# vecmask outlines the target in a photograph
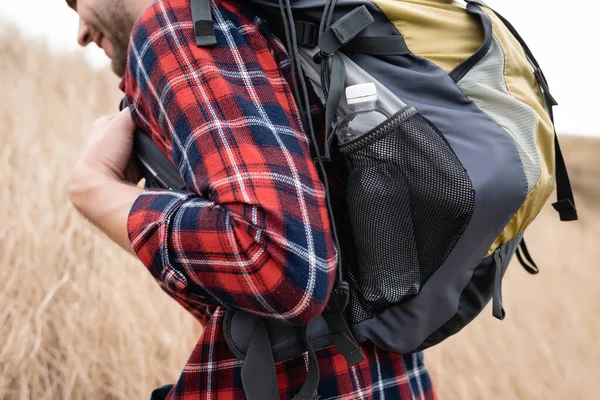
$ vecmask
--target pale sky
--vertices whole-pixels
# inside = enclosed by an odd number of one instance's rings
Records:
[[[560,105],[555,109],[557,129],[561,133],[571,133],[600,136],[600,100],[600,81],[597,69],[600,67],[599,45],[600,37],[600,25],[597,16],[594,0],[487,0],[488,3],[510,20],[525,39],[544,70],[553,93]],[[78,22],[76,14],[67,7],[64,0],[0,0],[0,29],[9,20],[21,26],[26,35],[44,41],[56,51],[81,51],[92,64],[100,67],[108,65],[104,52],[91,45],[83,51],[77,48],[76,37]]]

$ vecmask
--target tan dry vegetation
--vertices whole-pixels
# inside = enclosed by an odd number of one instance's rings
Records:
[[[50,55],[42,46],[19,38],[10,28],[0,40],[0,339],[0,399],[147,399],[152,388],[176,379],[200,332],[193,319],[158,289],[142,265],[107,241],[72,209],[65,193],[65,183],[85,140],[94,117],[113,111],[120,98],[116,80],[108,71],[94,72],[79,57]],[[465,331],[428,352],[428,360],[441,399],[595,399],[595,379],[600,378],[600,320],[600,302],[597,239],[600,232],[600,161],[600,140],[565,137],[563,141],[579,199],[582,221],[562,225],[548,206],[528,233],[529,246],[543,270],[538,277],[528,276],[517,264],[511,267],[504,285],[507,320],[501,323],[493,319],[489,309]]]
[[[66,180],[85,142],[91,123],[95,117],[114,111],[120,99],[117,82],[108,71],[93,72],[83,60],[75,57],[53,57],[42,46],[22,41],[13,29],[0,42],[0,205],[0,399],[147,399],[152,388],[176,379],[199,334],[191,318],[161,291],[139,262],[110,243],[87,224],[72,208],[65,192]]]

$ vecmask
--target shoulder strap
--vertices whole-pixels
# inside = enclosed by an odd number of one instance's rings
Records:
[[[137,128],[134,134],[134,153],[136,157],[138,167],[146,182],[146,188],[161,188],[177,190],[185,189],[186,185],[181,177],[179,170],[161,150],[147,133]],[[121,110],[129,106],[126,96],[124,97],[120,106]]]
[[[217,43],[215,34],[214,23],[212,17],[210,5],[210,0],[191,0],[191,9],[194,26],[196,41],[197,46],[202,47],[214,45]]]

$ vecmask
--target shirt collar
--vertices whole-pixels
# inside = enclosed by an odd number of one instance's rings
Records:
[[[119,89],[123,92],[125,92],[125,82],[126,78],[127,77],[123,76],[120,81],[119,86],[118,84]]]

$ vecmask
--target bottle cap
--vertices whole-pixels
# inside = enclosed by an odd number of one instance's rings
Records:
[[[374,83],[366,83],[362,84],[359,84],[346,87],[346,95],[348,105],[368,102],[377,101],[377,91],[376,87]]]

